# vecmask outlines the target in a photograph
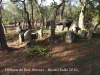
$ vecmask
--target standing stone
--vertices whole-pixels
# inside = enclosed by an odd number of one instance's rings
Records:
[[[94,31],[93,30],[89,30],[86,36],[88,39],[91,39]]]
[[[72,43],[75,39],[75,33],[74,32],[69,30],[69,32],[68,30],[65,38],[67,43]]]
[[[19,26],[17,27],[16,28],[16,32],[17,34],[21,33],[22,30],[21,30]]]
[[[18,34],[22,32],[22,27],[20,26],[20,22],[17,23],[16,33]]]
[[[19,33],[19,41],[20,43],[24,42],[24,32],[20,32],[22,33]]]
[[[83,30],[79,30],[78,33],[79,37],[81,38],[85,38],[87,33],[85,33],[87,32]]]
[[[31,39],[31,30],[30,29],[28,30],[24,33],[24,37],[25,41],[30,41]]]
[[[38,34],[38,38],[42,38],[42,29],[40,28],[37,32]]]

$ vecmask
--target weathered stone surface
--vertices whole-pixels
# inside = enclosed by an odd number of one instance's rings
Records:
[[[38,34],[38,38],[42,38],[42,29],[40,28],[37,32]]]
[[[31,36],[31,30],[30,29],[28,30],[24,33],[24,37],[25,41],[30,41],[32,39]]]
[[[86,36],[88,39],[91,39],[94,31],[93,30],[89,30]]]
[[[30,47],[36,44],[36,41],[34,40],[29,41],[26,45],[25,48],[25,49]]]
[[[46,27],[48,30],[51,25],[51,20],[50,20],[46,22]]]
[[[71,19],[66,19],[68,20],[64,19],[60,21],[55,25],[63,25],[63,29],[62,29],[63,31],[65,27],[68,27],[68,31],[70,27],[73,22],[73,20]]]
[[[19,35],[19,41],[21,44],[24,40],[24,32],[21,32]]]
[[[16,33],[18,34],[22,32],[22,30],[18,25],[16,28]]]
[[[79,30],[78,33],[79,37],[81,38],[85,38],[87,33],[85,33],[87,32],[83,30]]]
[[[72,24],[69,30],[71,30],[75,32],[76,32],[76,27],[77,27],[76,23],[72,23]]]
[[[60,31],[62,31],[63,27],[63,25],[57,25],[55,29],[55,30]]]
[[[69,30],[69,32],[68,30],[65,38],[67,43],[72,43],[75,39],[75,33],[74,32]]]

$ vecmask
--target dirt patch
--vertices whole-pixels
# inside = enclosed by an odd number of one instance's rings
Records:
[[[94,38],[90,40],[84,39],[80,39],[71,44],[66,43],[64,40],[61,40],[54,43],[50,43],[43,41],[43,47],[47,48],[49,53],[52,55],[49,57],[40,57],[34,56],[34,57],[30,59],[31,58],[26,59],[25,56],[26,51],[30,50],[28,49],[24,50],[25,43],[19,44],[20,43],[16,40],[17,41],[12,41],[8,40],[8,43],[9,47],[10,47],[8,52],[4,52],[0,51],[0,75],[86,75],[97,75],[96,73],[98,72],[99,75],[98,67],[100,67],[100,52],[99,41],[100,41],[99,37],[94,37]],[[94,69],[95,67],[95,71]]]

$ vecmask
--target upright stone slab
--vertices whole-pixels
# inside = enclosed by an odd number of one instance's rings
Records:
[[[89,30],[86,36],[88,39],[91,39],[94,31],[93,30]]]
[[[63,25],[57,25],[55,29],[61,31],[62,31]]]
[[[22,33],[19,33],[19,41],[20,43],[24,42],[24,32],[20,32]]]
[[[32,39],[31,36],[31,30],[30,29],[28,30],[24,33],[24,37],[25,41],[30,41]]]
[[[79,30],[78,33],[79,37],[82,38],[86,38],[86,33],[87,35],[86,31],[82,30]]]
[[[22,23],[18,22],[17,24],[16,33],[18,34],[22,32],[22,28],[20,24]]]
[[[21,33],[22,29],[18,26],[16,28],[16,32],[17,34]]]
[[[65,38],[67,43],[72,43],[75,39],[75,33],[74,32],[69,30],[68,32],[67,30],[66,37]]]
[[[42,38],[42,29],[40,28],[37,32],[38,34],[38,38]]]

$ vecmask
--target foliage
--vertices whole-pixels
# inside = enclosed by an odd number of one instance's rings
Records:
[[[96,55],[93,54],[89,52],[86,52],[85,55],[86,55],[88,59],[92,60],[96,59]]]
[[[83,44],[83,46],[89,46],[93,43],[89,41],[85,41]]]
[[[36,43],[38,45],[44,45],[44,41],[42,40],[37,40]]]
[[[96,45],[97,50],[100,50],[100,41],[98,41],[97,40]]]
[[[86,59],[82,57],[78,57],[80,56],[76,57],[76,60],[74,60],[74,63],[78,65],[79,63],[79,65],[84,63],[85,61],[86,63]]]
[[[87,65],[90,66],[84,71],[83,75],[100,75],[100,64],[96,63],[94,64]]]
[[[42,47],[38,45],[35,45],[33,48],[27,51],[25,57],[27,58],[31,58],[35,56],[39,57],[42,56],[49,57],[50,55],[51,54],[47,53],[47,49]]]

